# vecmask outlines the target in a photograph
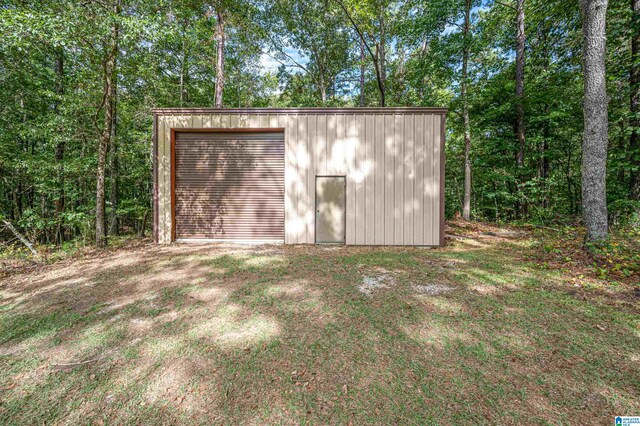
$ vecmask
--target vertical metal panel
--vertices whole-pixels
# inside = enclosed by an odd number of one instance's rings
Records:
[[[356,209],[355,196],[356,194],[354,176],[355,162],[355,128],[356,124],[354,114],[344,115],[344,149],[343,166],[347,177],[346,180],[347,189],[346,194],[346,244],[356,244],[356,238],[355,217]]]
[[[165,187],[165,175],[166,177],[164,162],[166,142],[165,132],[166,132],[167,121],[166,116],[160,115],[158,118],[158,143],[156,165],[157,169],[158,203],[158,242],[161,244],[166,244],[165,237],[164,217],[165,209],[164,200],[167,195],[167,190]]]
[[[159,181],[159,186],[160,190],[159,197],[159,206],[161,206],[161,210],[159,219],[160,235],[159,239],[161,243],[169,243],[171,239],[170,195],[171,197],[170,178],[169,150],[170,148],[170,130],[174,120],[172,116],[165,116],[164,119],[161,133],[162,137],[162,142],[160,147],[158,163],[159,171],[161,177]]]
[[[445,160],[446,136],[445,132],[446,122],[446,117],[443,113],[441,117],[440,152],[440,183],[439,187],[440,193],[439,204],[440,202],[439,221],[439,238],[438,242],[441,246],[445,244],[445,204],[444,206],[445,198],[445,166],[446,168]]]
[[[326,157],[326,170],[328,174],[333,174],[337,173],[337,169],[333,160],[334,149],[336,142],[336,114],[332,114],[327,116],[327,120],[326,137],[327,138],[325,155]]]
[[[305,220],[306,226],[306,238],[305,243],[313,244],[315,240],[315,216],[314,212],[315,204],[315,195],[316,155],[315,148],[317,145],[318,130],[317,132],[317,115],[307,115],[307,133],[308,131],[307,145],[308,161],[309,161],[305,194],[306,200]]]
[[[425,198],[425,205],[423,213],[425,222],[424,231],[424,238],[425,244],[430,244],[433,238],[431,222],[433,219],[431,212],[433,211],[433,196],[432,198],[434,168],[433,159],[433,146],[434,142],[433,137],[433,116],[425,116],[425,149],[426,153],[425,158],[425,178],[423,195]]]
[[[385,167],[385,152],[386,148],[385,127],[385,115],[375,115],[375,162],[374,166],[375,183],[374,196],[375,216],[374,225],[375,233],[374,244],[378,245],[385,244],[385,197],[385,188],[387,179]]]
[[[375,229],[374,225],[375,211],[374,207],[375,185],[375,177],[374,173],[375,167],[375,116],[369,113],[365,117],[365,127],[364,138],[360,140],[361,145],[364,145],[364,170],[365,175],[364,194],[365,199],[364,220],[359,215],[358,220],[362,220],[365,224],[365,239],[363,244],[370,245],[374,243]]]
[[[152,157],[152,165],[153,187],[152,203],[153,225],[152,234],[154,243],[158,243],[158,233],[159,229],[158,222],[158,215],[159,211],[158,204],[158,171],[157,167],[158,153],[158,137],[159,129],[158,116],[154,115],[153,119],[152,138],[152,149],[151,153]]]
[[[414,216],[414,224],[415,228],[414,237],[414,244],[423,245],[424,244],[424,198],[423,194],[424,190],[425,147],[424,126],[424,115],[417,115],[414,117],[415,135],[415,155],[416,171],[414,195],[416,208]]]
[[[404,124],[402,115],[396,114],[394,117],[394,150],[393,154],[394,160],[394,201],[393,216],[394,228],[393,245],[402,245],[404,234],[403,227],[404,223],[403,218],[403,202],[404,196],[403,187],[403,183],[405,179],[404,174]]]
[[[317,142],[315,147],[316,161],[316,170],[317,174],[328,174],[327,165],[327,154],[326,156],[327,148],[327,115],[317,115]]]
[[[403,243],[409,245],[414,245],[413,236],[415,232],[414,226],[413,215],[415,195],[414,191],[415,169],[414,161],[415,157],[414,148],[414,117],[407,114],[404,118],[404,174],[404,198],[402,207],[404,230]]]
[[[354,168],[351,172],[355,183],[355,211],[354,216],[355,244],[361,245],[365,244],[366,215],[365,206],[365,187],[366,183],[365,172],[365,147],[367,143],[365,135],[365,115],[356,115],[356,128],[354,137],[355,153],[355,161]]]
[[[296,184],[297,174],[295,159],[295,145],[297,138],[297,120],[295,115],[287,115],[285,118],[285,182],[285,242],[292,244],[297,244],[298,240],[297,236],[299,231],[296,212],[297,200]]]
[[[338,174],[346,174],[345,161],[345,147],[346,143],[345,128],[345,115],[341,114],[336,115],[336,131],[335,142],[331,154],[331,160],[334,166],[333,173]]]
[[[439,190],[440,184],[440,129],[441,121],[439,116],[432,115],[433,125],[433,162],[433,185],[431,194],[433,201],[433,208],[431,212],[432,240],[427,244],[436,245],[439,243],[439,226],[440,192]]]
[[[308,203],[307,196],[307,182],[309,171],[309,155],[307,149],[308,145],[307,116],[305,113],[297,116],[298,120],[297,125],[297,137],[295,145],[295,155],[297,175],[296,184],[296,192],[297,196],[296,213],[299,223],[299,230],[297,240],[299,244],[307,243],[308,220],[311,221],[311,218],[307,218],[307,213],[312,211],[312,206]]]
[[[385,115],[385,176],[384,199],[384,245],[394,245],[394,206],[395,200],[394,187],[395,164],[394,160],[395,150],[395,143],[394,138],[395,134],[394,121],[394,115]]]

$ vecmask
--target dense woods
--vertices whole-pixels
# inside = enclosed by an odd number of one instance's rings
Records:
[[[446,215],[478,220],[544,223],[578,221],[587,225],[591,239],[605,238],[608,227],[639,220],[640,202],[640,6],[637,1],[561,0],[509,0],[481,2],[474,0],[320,0],[312,2],[300,0],[166,0],[6,1],[0,11],[0,218],[31,242],[54,245],[73,240],[105,246],[110,235],[149,232],[151,211],[151,109],[155,107],[201,107],[428,106],[449,108],[446,141]],[[7,228],[4,237],[14,236]]]

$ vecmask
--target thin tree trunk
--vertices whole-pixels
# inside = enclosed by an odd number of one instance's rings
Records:
[[[216,12],[217,19],[216,24],[217,56],[216,61],[216,74],[215,97],[215,108],[222,108],[223,94],[225,82],[224,69],[225,54],[224,51],[226,38],[224,25],[225,25],[223,14],[217,7]]]
[[[587,240],[596,241],[606,239],[608,231],[606,195],[606,168],[608,137],[608,101],[606,91],[606,73],[605,66],[606,44],[606,22],[607,0],[580,0],[583,23],[584,49],[584,132],[582,148],[582,194],[583,216],[587,232]]]
[[[186,53],[186,42],[187,41],[183,40],[182,47],[182,52],[180,66],[179,91],[180,89],[180,107],[183,107],[186,95],[185,90],[185,75]]]
[[[360,87],[359,106],[364,108],[365,100],[365,91],[364,93],[365,85],[365,65],[364,61],[365,57],[365,51],[364,44],[362,40],[360,40],[360,83]]]
[[[2,219],[2,223],[12,232],[14,236],[26,246],[35,258],[39,258],[39,254],[31,242],[15,228],[11,222]]]
[[[138,234],[139,238],[143,238],[144,237],[147,221],[149,210],[147,209],[145,209],[142,220],[141,226]]]
[[[363,33],[360,28],[355,21],[342,1],[343,0],[336,0],[340,6],[347,16],[353,27],[356,31],[359,37],[373,61],[376,78],[380,94],[380,103],[383,108],[386,104],[385,95],[385,89],[381,73],[381,69],[378,57],[378,46],[376,43],[376,52],[374,53],[368,43],[367,43]]]
[[[57,182],[57,195],[54,204],[55,223],[56,223],[55,239],[57,244],[63,243],[62,222],[62,214],[64,210],[65,195],[64,184],[64,164],[65,140],[62,134],[61,127],[58,131],[55,155]],[[57,86],[56,90],[58,97],[56,101],[54,109],[56,114],[59,114],[59,105],[64,94],[64,58],[62,48],[57,53],[55,65],[55,71],[57,79]]]
[[[110,213],[108,234],[116,236],[119,235],[119,221],[117,213],[118,204],[119,178],[119,163],[118,150],[117,127],[117,74],[115,74],[112,86],[112,94],[111,98],[112,104],[112,116],[110,148],[110,176],[111,180],[110,197]]]
[[[111,43],[110,48],[104,63],[104,105],[105,109],[104,120],[104,127],[98,145],[98,158],[96,182],[96,246],[100,248],[105,247],[107,243],[107,239],[105,221],[105,172],[107,152],[109,146],[112,133],[113,115],[113,91],[114,77],[116,70],[116,64],[118,49],[119,28],[117,21],[112,28]],[[117,1],[114,7],[114,14],[119,15],[119,5]]]
[[[321,98],[322,106],[326,104],[327,97],[326,84],[324,77],[324,75],[321,71],[319,77],[319,82],[321,94]]]
[[[386,99],[386,40],[385,11],[384,2],[380,1],[380,13],[379,17],[380,25],[380,31],[379,56],[380,75],[382,90]],[[385,106],[383,102],[382,106]]]
[[[541,157],[541,174],[544,193],[542,201],[542,207],[546,209],[549,205],[549,195],[548,179],[550,175],[549,148],[549,140],[551,136],[550,131],[550,117],[549,117],[551,110],[548,98],[549,97],[545,96],[544,107],[544,112],[545,118],[543,126],[543,137]],[[546,24],[542,31],[541,37],[542,41],[543,69],[546,76],[550,62],[547,33],[547,27]]]
[[[569,145],[565,153],[566,157],[565,178],[567,184],[566,189],[567,199],[569,200],[570,208],[570,212],[575,216],[577,216],[577,204],[575,198],[574,191],[572,190],[573,186],[573,182],[572,181],[573,177],[571,165],[573,160],[572,159],[573,148]]]
[[[550,166],[548,154],[550,133],[549,126],[549,121],[550,107],[547,103],[545,106],[545,121],[543,125],[542,159],[541,175],[543,184],[544,193],[542,203],[543,208],[547,208],[549,204],[548,195],[548,182],[550,171]]]
[[[525,150],[525,112],[524,108],[525,58],[525,12],[524,10],[525,0],[516,0],[517,28],[517,32],[516,39],[517,43],[516,52],[516,75],[515,80],[516,102],[516,132],[518,144],[517,166],[521,168],[524,164]]]
[[[464,190],[463,213],[463,217],[466,221],[470,219],[472,185],[471,181],[472,177],[472,172],[470,155],[471,147],[470,124],[468,102],[467,96],[468,86],[468,72],[469,46],[471,0],[465,0],[465,13],[463,31],[463,47],[461,88],[462,110],[463,120],[464,142],[465,146],[464,151]]]
[[[630,84],[631,133],[629,146],[632,164],[636,169],[631,171],[630,190],[632,199],[640,200],[640,62],[640,27],[640,0],[631,0],[632,14],[631,57]]]

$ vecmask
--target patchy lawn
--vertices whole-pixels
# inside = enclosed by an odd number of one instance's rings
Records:
[[[640,415],[640,310],[631,285],[576,286],[571,270],[540,265],[529,237],[497,232],[475,232],[472,238],[458,237],[442,249],[184,245],[168,247],[147,246],[129,247],[7,276],[0,285],[0,423],[122,423],[141,424],[193,423],[258,424],[271,423],[498,424],[611,424],[614,415]]]

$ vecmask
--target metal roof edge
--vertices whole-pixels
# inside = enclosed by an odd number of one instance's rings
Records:
[[[156,108],[152,109],[153,115],[176,115],[209,114],[219,113],[228,114],[256,114],[265,113],[314,114],[326,113],[341,114],[355,114],[359,113],[368,114],[396,114],[400,113],[409,114],[423,113],[440,114],[447,115],[448,108],[428,107],[347,107],[343,108],[329,107],[315,107],[313,108]]]

